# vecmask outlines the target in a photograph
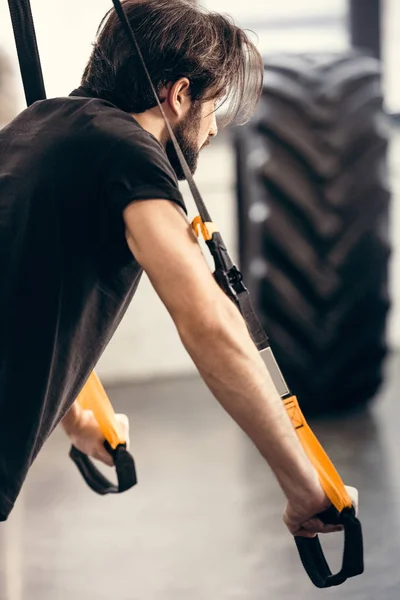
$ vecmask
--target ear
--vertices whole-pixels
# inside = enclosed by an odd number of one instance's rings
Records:
[[[179,118],[185,114],[191,105],[190,86],[190,82],[188,78],[182,77],[174,83],[168,87],[167,96],[166,98],[171,109],[174,114]]]

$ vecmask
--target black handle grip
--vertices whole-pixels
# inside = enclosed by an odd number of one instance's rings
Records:
[[[333,575],[325,558],[318,536],[314,538],[295,537],[295,542],[303,565],[313,584],[319,588],[326,588],[339,585],[346,581],[349,578],[362,574],[364,570],[363,555],[363,541],[361,525],[356,516],[353,508],[344,509],[340,514],[333,506],[331,508],[317,516],[326,524],[342,524],[344,527],[344,536],[345,536],[342,568],[337,574]]]
[[[121,493],[131,488],[137,483],[137,479],[135,465],[133,457],[127,450],[124,444],[119,445],[114,451],[107,441],[103,444],[112,457],[113,457],[117,475],[118,485],[113,484],[99,471],[89,457],[72,445],[69,455],[76,465],[87,484],[93,491],[101,495]]]

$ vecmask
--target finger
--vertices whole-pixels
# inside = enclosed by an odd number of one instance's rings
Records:
[[[110,453],[105,449],[103,444],[100,444],[97,448],[95,453],[94,454],[94,458],[100,461],[108,466],[112,467],[114,466],[114,462],[112,457]]]
[[[336,524],[325,524],[320,520],[316,518],[313,518],[302,524],[301,528],[303,528],[311,533],[316,534],[324,534],[338,532],[343,531],[343,526]]]
[[[307,538],[311,539],[316,537],[316,534],[309,531],[306,529],[302,528],[295,532],[294,535],[296,537],[300,537]]]
[[[321,531],[320,531],[317,533],[323,534],[334,533],[338,532],[342,532],[345,530],[344,529],[343,525],[324,525],[324,526]]]
[[[300,530],[301,529],[303,529],[314,535],[315,535],[321,532],[324,528],[325,527],[323,523],[317,519],[309,519],[309,520],[301,524]]]
[[[315,537],[316,533],[312,531],[312,525],[308,522],[302,524],[294,520],[288,519],[286,514],[284,514],[283,520],[286,526],[292,535],[296,536],[305,537]]]
[[[296,531],[294,533],[295,536],[311,538],[315,537],[319,534],[323,534],[334,533],[343,531],[343,526],[339,525],[324,525],[320,528],[316,525],[306,524]]]
[[[114,461],[112,455],[104,448],[104,444],[99,448],[98,455],[98,460],[99,460],[108,466],[113,467],[114,465]]]

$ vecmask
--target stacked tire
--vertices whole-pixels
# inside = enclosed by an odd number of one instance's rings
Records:
[[[348,410],[363,406],[375,395],[383,379],[384,358],[387,352],[386,325],[389,306],[388,287],[388,263],[390,252],[388,229],[388,215],[390,196],[387,174],[388,126],[383,108],[380,67],[375,59],[363,55],[348,54],[344,55],[281,55],[265,60],[264,92],[256,114],[249,124],[235,130],[238,207],[241,268],[258,313],[269,335],[271,346],[286,378],[307,416]]]

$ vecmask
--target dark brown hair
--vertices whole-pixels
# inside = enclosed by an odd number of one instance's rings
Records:
[[[260,54],[245,32],[234,24],[230,17],[207,11],[185,0],[124,0],[123,6],[138,42],[155,88],[159,91],[168,83],[185,76],[190,80],[192,101],[224,98],[223,126],[231,122],[242,124],[250,118],[254,111],[261,93],[263,77],[263,66]],[[126,112],[140,113],[157,105],[138,56],[123,29],[113,7],[105,16],[100,25],[92,53],[83,75],[82,84],[96,96],[108,100]]]

